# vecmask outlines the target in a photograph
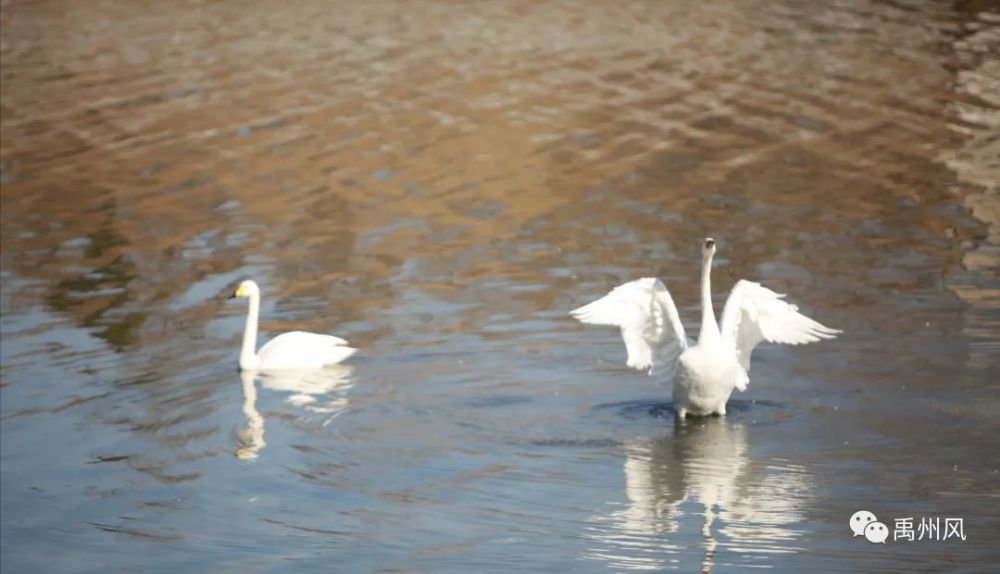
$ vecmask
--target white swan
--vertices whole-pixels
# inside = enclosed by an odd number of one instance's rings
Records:
[[[672,381],[675,412],[682,419],[689,415],[726,414],[725,405],[733,389],[745,390],[749,381],[750,356],[755,347],[762,341],[795,345],[833,338],[841,331],[827,327],[797,312],[797,307],[781,300],[783,296],[753,282],[741,280],[734,286],[723,311],[721,329],[717,323],[712,304],[710,285],[710,269],[715,250],[715,241],[708,237],[704,240],[701,288],[702,322],[697,344],[688,343],[675,305],[664,284],[656,278],[643,278],[621,285],[602,298],[572,311],[571,315],[583,323],[620,326],[628,355],[627,366],[641,370],[649,370],[650,374],[663,374]]]
[[[299,331],[284,333],[272,339],[255,352],[260,302],[260,289],[253,280],[243,280],[230,298],[248,297],[250,301],[239,360],[239,369],[246,371],[274,371],[300,369],[315,369],[342,362],[358,350],[348,346],[348,342],[338,337]]]

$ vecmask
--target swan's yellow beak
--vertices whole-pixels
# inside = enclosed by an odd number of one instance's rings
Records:
[[[243,286],[241,284],[236,290],[229,298],[230,299],[241,297],[245,296],[245,291]]]

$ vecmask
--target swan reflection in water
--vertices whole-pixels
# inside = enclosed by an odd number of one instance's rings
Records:
[[[242,410],[246,420],[246,427],[238,431],[236,457],[245,460],[254,460],[266,444],[264,440],[264,418],[256,408],[257,396],[256,380],[260,381],[262,390],[288,393],[285,402],[306,412],[308,417],[319,417],[324,427],[345,410],[349,403],[347,393],[354,386],[353,369],[350,365],[337,364],[318,370],[301,372],[257,373],[250,371],[240,371],[243,400]]]
[[[804,509],[810,488],[809,478],[800,467],[775,461],[758,463],[751,458],[747,438],[747,428],[724,418],[708,418],[677,423],[673,433],[659,438],[625,442],[625,508],[592,519],[586,536],[590,539],[588,557],[610,562],[620,569],[639,569],[690,568],[686,555],[696,546],[704,546],[701,570],[709,573],[713,568],[720,536],[724,548],[735,554],[726,563],[741,563],[740,555],[759,567],[765,555],[795,552],[794,541],[801,533],[798,527],[804,520]]]

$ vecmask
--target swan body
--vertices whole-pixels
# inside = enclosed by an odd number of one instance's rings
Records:
[[[659,375],[672,382],[675,411],[681,420],[688,415],[726,414],[725,405],[734,389],[745,390],[749,382],[750,356],[755,347],[763,341],[795,345],[833,338],[842,331],[827,327],[799,313],[797,307],[782,300],[783,296],[753,282],[742,280],[735,285],[724,308],[721,325],[717,323],[711,299],[710,271],[716,245],[713,239],[706,238],[702,249],[703,261],[701,282],[702,324],[697,342],[688,341],[673,300],[663,283],[656,278],[643,278],[621,285],[602,298],[572,311],[571,315],[583,323],[619,326],[626,347],[629,367]]]
[[[678,414],[683,418],[689,412],[698,415],[716,413],[721,415],[725,414],[725,406],[734,388],[738,388],[734,382],[745,376],[736,361],[730,358],[733,353],[727,353],[721,344],[714,344],[709,346],[701,345],[690,347],[680,356],[678,368],[673,380],[673,395]]]
[[[244,297],[249,298],[249,307],[239,361],[239,368],[243,371],[275,371],[316,369],[342,362],[358,350],[349,346],[347,341],[335,336],[296,331],[284,333],[274,338],[261,347],[259,351],[255,351],[260,303],[260,290],[256,283],[251,280],[244,280],[230,298]]]

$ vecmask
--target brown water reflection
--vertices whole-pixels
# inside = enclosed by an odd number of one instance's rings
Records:
[[[995,453],[1000,334],[1000,197],[1000,12],[989,2],[642,2],[423,2],[186,3],[13,1],[0,3],[0,197],[4,566],[21,570],[57,539],[78,561],[51,558],[47,571],[131,567],[158,551],[164,568],[277,567],[235,541],[229,516],[242,525],[240,537],[317,569],[333,548],[350,569],[605,568],[590,529],[607,504],[630,504],[636,447],[681,465],[691,457],[656,446],[681,440],[658,417],[594,414],[595,405],[666,395],[648,380],[625,372],[613,333],[577,329],[564,312],[626,279],[653,274],[665,278],[686,318],[696,317],[696,240],[710,233],[720,241],[719,294],[743,276],[789,293],[810,315],[847,333],[823,349],[766,350],[759,357],[749,396],[785,404],[795,414],[760,428],[755,406],[718,431],[741,438],[747,461],[784,460],[807,492],[787,525],[787,553],[775,553],[767,535],[742,547],[732,531],[769,528],[723,498],[711,539],[715,566],[812,567],[852,570],[984,559],[997,522]],[[246,275],[263,284],[265,331],[300,328],[343,335],[364,350],[348,388],[326,391],[316,404],[343,405],[335,421],[262,384],[246,403],[233,370],[242,317],[217,297]],[[863,502],[879,513],[965,514],[972,536],[963,546],[893,547],[860,556],[840,524]],[[657,567],[700,568],[706,540],[695,536],[678,553],[656,556]],[[669,529],[653,529],[642,551],[679,545]],[[706,510],[677,518],[698,533]],[[231,454],[248,446],[258,458],[251,466]],[[637,557],[615,553],[611,567],[627,567]],[[266,424],[267,447],[254,449],[256,430]]]

